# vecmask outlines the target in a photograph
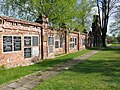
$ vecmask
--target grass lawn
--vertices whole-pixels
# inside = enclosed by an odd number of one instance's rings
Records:
[[[83,50],[81,51],[69,54],[62,56],[52,59],[45,60],[42,62],[40,62],[36,64],[29,66],[19,67],[10,69],[6,69],[2,70],[0,67],[0,85],[6,83],[11,82],[9,81],[15,80],[22,77],[35,72],[42,70],[44,70],[51,67],[55,65],[66,61],[79,56],[88,52],[90,52],[90,50]]]
[[[33,89],[36,90],[120,90],[120,49],[107,49],[99,52],[95,55],[84,61],[79,64],[72,67],[71,69],[64,71],[57,75],[45,81]]]
[[[120,43],[116,43],[118,44],[111,44],[111,46],[119,46],[120,48]]]

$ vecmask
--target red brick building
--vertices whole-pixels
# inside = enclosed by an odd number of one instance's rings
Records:
[[[68,30],[60,29],[50,29],[46,21],[47,21],[47,17],[45,20],[44,18],[43,24],[42,24],[20,20],[13,18],[4,16],[0,16],[0,66],[4,65],[8,67],[24,66],[33,64],[39,60],[47,58],[51,58],[55,56],[55,55],[59,55],[65,53],[69,53],[78,51],[82,49],[85,49],[84,40],[85,40],[85,36],[84,34],[80,34],[80,32],[69,32]]]

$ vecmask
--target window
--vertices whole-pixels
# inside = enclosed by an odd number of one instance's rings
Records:
[[[29,58],[35,55],[38,56],[39,53],[39,50],[38,49],[40,49],[38,48],[38,42],[39,40],[38,40],[38,36],[24,36],[24,58]],[[37,46],[37,47],[36,46]],[[37,48],[37,49],[36,48]]]
[[[59,48],[59,41],[55,41],[55,48]]]
[[[33,36],[32,39],[32,45],[34,46],[38,46],[38,36]]]
[[[54,49],[53,45],[54,47],[54,37],[53,36],[49,36],[48,39],[48,53],[52,53],[53,51],[53,47]]]
[[[63,35],[60,35],[60,48],[64,47],[63,46]]]
[[[21,49],[21,36],[3,36],[3,52],[9,52],[16,51],[20,51]]]
[[[83,41],[81,37],[80,41],[81,47],[83,45]]]
[[[74,48],[74,42],[75,44],[74,39],[75,38],[70,38],[70,45],[69,43],[70,47],[70,48]]]
[[[74,48],[74,43],[70,43],[70,48]]]
[[[29,36],[25,36],[24,39],[24,46],[31,46],[31,37]]]
[[[53,46],[49,46],[49,53],[52,53],[53,51]]]
[[[57,34],[55,37],[55,48],[59,48],[59,38]]]
[[[82,39],[82,45],[85,45],[85,39]]]
[[[48,45],[54,45],[54,38],[52,37],[48,37]]]
[[[30,58],[31,56],[31,48],[24,48],[24,58]]]
[[[21,37],[19,36],[15,36],[13,37],[14,47],[14,51],[18,51],[21,50]]]
[[[12,42],[13,44],[12,40],[12,36],[3,36],[3,52],[9,52],[13,51],[13,47]]]
[[[59,38],[57,34],[55,37],[55,40],[59,40]]]
[[[77,45],[77,38],[75,38],[75,45]]]

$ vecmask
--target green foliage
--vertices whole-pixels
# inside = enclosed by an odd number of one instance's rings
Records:
[[[3,6],[3,10],[1,11],[5,14],[3,15],[11,16],[22,19],[30,20],[31,21],[35,21],[40,15],[44,15],[48,17],[49,19],[50,25],[54,27],[62,27],[63,23],[64,24],[66,28],[74,29],[81,30],[81,31],[85,29],[86,28],[88,23],[90,24],[88,16],[89,17],[91,14],[91,10],[94,5],[94,0],[88,2],[88,0],[5,0],[4,4],[1,6]]]
[[[109,46],[114,47],[116,48],[117,46],[119,48],[120,47],[120,43],[113,43]]]
[[[92,22],[92,18],[91,18],[95,12],[91,12],[93,7],[94,7],[95,1],[95,0],[90,1],[86,0],[78,0],[79,2],[78,6],[77,4],[75,8],[77,9],[75,10],[77,10],[75,19],[73,23],[78,26],[77,27],[80,31],[82,28],[82,32],[84,29],[88,29],[89,30],[91,26],[91,23],[89,22]]]

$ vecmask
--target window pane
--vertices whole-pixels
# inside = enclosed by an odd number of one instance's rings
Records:
[[[24,39],[24,46],[31,46],[31,37],[29,36],[25,36]]]
[[[74,43],[70,43],[70,48],[74,48]]]
[[[14,51],[18,51],[21,50],[21,37],[19,36],[15,36],[13,37],[14,45]]]
[[[75,37],[75,45],[77,45],[77,39]]]
[[[52,37],[52,45],[54,45],[54,37]]]
[[[38,46],[38,36],[33,36],[32,39],[33,46]]]
[[[24,58],[30,58],[31,56],[31,48],[24,48]]]
[[[53,46],[49,46],[49,51],[47,52],[52,53],[53,51]]]
[[[63,37],[64,36],[60,35],[60,46],[62,49],[63,45]]]
[[[60,42],[60,46],[62,49],[63,45],[63,42]]]
[[[48,45],[54,45],[54,37],[48,37]]]
[[[3,36],[3,52],[11,52],[12,50],[12,36]]]
[[[55,40],[58,40],[59,38],[57,34],[55,37]]]
[[[72,42],[72,38],[70,38],[70,42]]]
[[[57,41],[55,41],[55,48],[59,48],[59,42]]]

